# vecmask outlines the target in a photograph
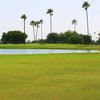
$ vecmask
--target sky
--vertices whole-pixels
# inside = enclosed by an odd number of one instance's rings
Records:
[[[77,26],[76,28],[77,32],[84,34],[87,34],[86,27],[86,15],[85,11],[82,7],[84,0],[0,0],[0,37],[1,37],[3,32],[6,32],[15,30],[19,30],[23,32],[23,21],[20,17],[24,14],[26,14],[27,18],[26,23],[26,32],[28,36],[28,39],[26,40],[33,40],[32,26],[30,26],[30,21],[33,20],[38,20],[43,19],[43,37],[46,38],[47,34],[50,33],[49,21],[49,15],[46,14],[47,10],[48,9],[50,8],[54,10],[52,18],[53,20],[53,32],[58,32],[56,33],[64,32],[68,30],[73,30],[72,20],[75,19],[77,20]],[[90,6],[88,10],[89,16],[90,32],[94,37],[92,38],[96,38],[98,33],[100,33],[100,12],[99,14],[100,6],[100,0],[87,0],[91,6]],[[38,38],[40,38],[40,30],[39,33]],[[97,34],[95,35],[94,36],[94,31]]]

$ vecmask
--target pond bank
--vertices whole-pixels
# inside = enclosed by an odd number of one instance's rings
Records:
[[[64,49],[77,50],[100,50],[100,46],[98,45],[81,45],[77,44],[79,45],[69,44],[0,44],[0,49]]]

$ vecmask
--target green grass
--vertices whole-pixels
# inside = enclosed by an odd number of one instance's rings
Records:
[[[0,49],[79,49],[92,50],[90,49],[96,50],[100,50],[100,46],[98,45],[80,45],[66,44],[0,44]]]
[[[0,100],[100,100],[100,53],[89,53],[87,54],[61,54],[33,55],[0,55]]]

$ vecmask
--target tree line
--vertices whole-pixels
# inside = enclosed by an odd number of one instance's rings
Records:
[[[78,33],[74,31],[67,31],[63,33],[58,33],[60,34],[56,33],[52,33],[48,34],[47,39],[46,37],[46,42],[49,43],[61,43],[74,44],[92,44],[93,40],[92,42],[91,36],[87,35],[83,35]]]
[[[38,32],[39,25],[41,24],[41,39],[43,39],[43,34],[42,29],[43,19],[38,20],[40,21],[36,21],[32,20],[30,23],[31,26],[32,24],[33,30],[34,41],[36,41],[37,40]],[[90,5],[86,0],[84,3],[83,1],[82,8],[84,8],[86,10],[86,14],[87,24],[87,35],[91,35],[89,33],[89,27],[88,14],[88,9]],[[49,8],[51,9],[48,9],[46,13],[50,15],[50,33],[52,33],[53,32],[52,23],[53,9]],[[74,30],[76,33],[76,29],[77,21],[78,20],[74,19],[73,18],[72,23],[74,26]],[[25,21],[27,18],[27,17],[24,13],[21,17],[24,21],[24,34],[25,32]],[[35,30],[35,25],[37,29],[36,28],[36,33]]]
[[[69,43],[74,44],[91,44],[93,43],[100,44],[100,36],[99,39],[95,42],[96,41],[92,41],[91,36],[89,32],[89,28],[88,13],[88,9],[90,5],[88,2],[84,2],[82,5],[82,9],[83,7],[86,11],[87,25],[87,35],[85,35],[77,33],[76,29],[77,21],[78,20],[74,19],[72,20],[72,24],[74,27],[74,31],[69,31],[62,33],[55,33],[53,32],[52,23],[53,9],[48,9],[46,13],[50,15],[50,34],[47,35],[46,39],[43,39],[43,30],[42,32],[43,19],[41,19],[38,21],[33,21],[35,20],[30,21],[30,25],[32,26],[33,32],[33,40],[34,38],[33,42],[39,42],[54,43],[67,43],[71,44]],[[24,26],[23,30],[24,28],[23,32],[19,31],[8,31],[7,33],[3,33],[1,41],[3,43],[14,43],[16,44],[21,43],[25,43],[26,41],[27,36],[26,33],[26,28],[25,26],[27,17],[24,13],[21,17],[22,20],[23,18],[23,24],[24,22],[23,26]],[[40,26],[41,28],[41,38],[39,41],[38,36],[38,30]]]
[[[64,43],[69,44],[100,44],[100,39],[96,41],[93,41],[91,37],[92,36],[80,34],[74,31],[70,31],[70,30],[65,32],[59,33],[49,33],[46,38],[47,39],[44,39],[40,40],[42,39],[38,40],[40,39],[36,40],[38,41],[26,42],[27,35],[23,32],[19,31],[8,31],[7,33],[3,33],[1,40],[2,43],[5,44],[18,44],[33,43],[62,43],[66,44]]]

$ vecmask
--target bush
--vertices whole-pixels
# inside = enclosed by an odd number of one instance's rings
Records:
[[[1,41],[3,42],[1,43],[8,44],[10,43],[11,44],[18,44],[25,43],[27,36],[26,34],[21,32],[22,31],[10,31],[6,33],[3,33]]]
[[[72,44],[82,44],[83,42],[83,37],[78,34],[72,34],[69,38],[68,42]]]
[[[99,38],[96,42],[97,45],[100,45],[100,40]]]
[[[78,33],[74,31],[72,32],[73,31],[69,31],[62,33],[58,34],[56,33],[52,33],[48,34],[47,39],[46,39],[48,43],[62,43],[75,44],[91,44],[92,42],[91,36],[86,35],[82,35],[81,33],[81,35]]]
[[[92,42],[91,36],[87,35],[82,35],[83,39],[83,43],[86,44],[91,44]]]
[[[48,43],[58,43],[59,41],[59,35],[56,33],[50,33],[49,35],[48,33],[47,39],[46,39]]]

